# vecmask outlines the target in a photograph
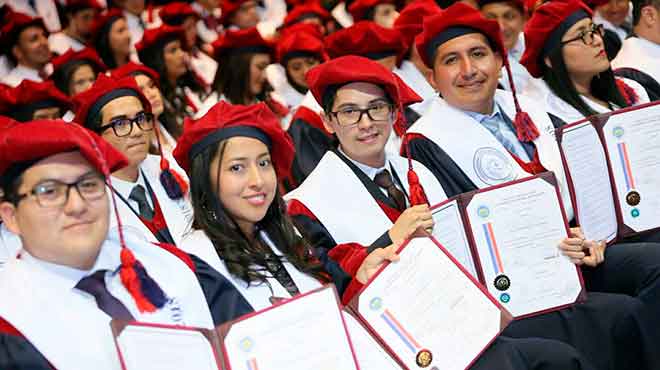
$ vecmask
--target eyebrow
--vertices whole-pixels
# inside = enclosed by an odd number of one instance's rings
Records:
[[[118,119],[122,119],[129,118],[128,115],[124,114],[116,116],[115,116],[110,119],[110,121],[116,120]],[[133,117],[135,117],[142,113],[145,113],[145,111],[143,110],[136,113],[135,113]]]
[[[360,106],[356,103],[351,102],[347,102],[339,105],[336,109],[339,109],[345,107],[358,107]],[[368,102],[367,105],[368,106],[371,104],[379,102],[389,102],[387,98],[385,97],[379,97]]]
[[[46,182],[65,182],[60,179],[49,178],[45,178],[45,179],[40,180],[33,185],[33,187],[42,184]],[[97,174],[99,174],[97,170],[91,170],[79,176],[75,181],[76,182],[87,177]]]
[[[228,158],[227,160],[228,162],[237,161],[245,161],[250,159],[247,157],[235,157],[233,158]],[[265,156],[269,156],[270,154],[270,152],[266,151],[268,152],[264,152],[256,156],[258,157],[255,158],[260,158]]]

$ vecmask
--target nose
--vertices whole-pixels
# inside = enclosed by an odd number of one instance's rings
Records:
[[[253,188],[259,189],[263,186],[264,182],[263,174],[262,174],[260,170],[261,170],[259,166],[255,165],[254,165],[250,167],[249,178],[249,186]]]
[[[475,75],[476,71],[472,62],[469,57],[462,57],[460,61],[460,72],[464,79],[470,79]]]
[[[67,200],[64,206],[64,213],[68,215],[78,215],[82,213],[86,210],[87,206],[86,202],[81,196],[79,192],[75,186],[72,186],[67,189]]]

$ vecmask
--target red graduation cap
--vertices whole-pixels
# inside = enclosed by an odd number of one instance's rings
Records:
[[[0,131],[0,152],[4,153],[0,160],[0,177],[9,176],[13,168],[57,154],[72,151],[79,151],[89,162],[95,168],[106,177],[111,186],[110,173],[125,167],[128,163],[126,157],[97,135],[75,123],[69,123],[59,120],[38,120],[20,124],[11,125]],[[165,305],[167,298],[160,287],[149,275],[144,267],[135,257],[124,241],[122,223],[116,208],[115,192],[111,192],[118,226],[121,249],[120,256],[121,265],[119,271],[122,283],[135,301],[140,312],[153,312]]]
[[[429,16],[438,14],[441,10],[441,9],[434,0],[420,0],[411,3],[402,9],[398,17],[394,23],[394,28],[398,30],[402,35],[408,47],[412,46],[416,36],[422,32],[423,28],[423,19]]]
[[[71,62],[78,61],[85,61],[92,65],[93,69],[99,72],[103,72],[108,69],[95,50],[89,47],[86,47],[78,52],[70,48],[63,54],[56,57],[51,61],[54,73],[62,67]]]
[[[117,20],[124,17],[123,13],[120,9],[116,8],[111,8],[104,12],[97,14],[92,24],[90,33],[91,35],[92,44],[98,44],[98,39],[103,31],[108,27],[109,27]]]
[[[320,61],[327,61],[329,58],[325,50],[325,46],[322,40],[322,36],[318,27],[312,24],[304,23],[299,23],[287,28],[278,42],[276,48],[276,61],[283,63],[290,58],[300,54],[310,54],[315,55]]]
[[[199,18],[199,14],[193,9],[191,5],[185,2],[173,2],[163,6],[159,11],[159,15],[162,21],[166,24],[172,26],[181,26],[186,17],[192,17]]]
[[[99,127],[89,127],[97,120],[93,119],[98,115],[105,104],[117,98],[124,96],[135,96],[140,100],[146,112],[151,112],[151,105],[149,101],[137,85],[134,78],[128,77],[118,79],[105,76],[100,74],[93,86],[89,89],[81,93],[74,96],[75,116],[75,121],[80,123],[93,130]],[[160,178],[161,183],[171,199],[179,199],[187,192],[188,186],[181,176],[171,169],[168,160],[163,156],[158,125],[155,125],[154,130],[159,148],[161,173]]]
[[[11,118],[6,116],[0,115],[0,131],[11,127],[14,125],[18,124],[20,124]]]
[[[283,26],[288,27],[307,18],[312,17],[317,17],[324,21],[328,21],[331,17],[330,13],[319,4],[314,2],[307,3],[302,3],[298,5],[294,6],[284,19]]]
[[[274,43],[263,38],[255,26],[246,29],[231,31],[233,30],[228,30],[225,34],[219,37],[212,45],[214,52],[215,58],[219,60],[225,55],[238,52],[260,52],[272,55],[274,50]]]
[[[158,87],[160,84],[160,78],[158,73],[154,70],[142,64],[131,61],[119,67],[114,69],[110,71],[111,77],[116,78],[122,78],[130,76],[133,77],[137,75],[142,74],[148,76]]]
[[[202,117],[196,120],[187,119],[184,123],[183,134],[178,140],[173,156],[181,167],[190,175],[191,160],[210,145],[219,141],[236,136],[246,136],[256,138],[263,142],[269,143],[271,157],[278,177],[282,179],[288,176],[294,156],[294,148],[291,138],[281,127],[279,120],[267,105],[263,102],[250,105],[233,105],[224,101],[221,101],[214,106]]]
[[[385,28],[371,21],[361,21],[345,29],[337,31],[326,37],[325,41],[327,51],[331,58],[335,58],[347,55],[357,55],[373,59],[380,59],[392,55],[396,55],[399,62],[408,50],[401,34],[398,30]]]
[[[13,11],[10,9],[4,18],[7,22],[0,28],[0,45],[8,52],[16,43],[21,32],[31,26],[36,26],[42,28],[47,35],[49,33],[41,17],[32,17],[23,13]]]
[[[534,12],[525,27],[525,52],[521,58],[520,63],[525,66],[531,75],[537,78],[542,76],[542,55],[547,42],[555,30],[558,29],[564,20],[577,11],[585,11],[589,16],[593,15],[591,9],[581,1],[571,0],[566,1],[562,0],[553,0],[538,7]]]
[[[160,46],[162,41],[176,39],[180,40],[182,49],[186,49],[187,45],[185,41],[185,34],[183,28],[179,26],[170,26],[166,24],[162,24],[161,26],[145,30],[142,39],[134,46],[140,55],[145,50]]]
[[[65,4],[66,9],[89,9],[89,8],[101,11],[103,8],[99,2],[95,0],[66,0],[64,6]]]
[[[397,117],[394,128],[399,136],[403,135],[406,126],[404,121],[403,106],[422,101],[422,99],[396,75],[375,61],[359,56],[344,56],[324,63],[313,68],[307,73],[306,77],[310,90],[317,101],[323,101],[323,97],[328,87],[347,84],[353,82],[366,82],[375,84],[382,87],[398,108]],[[428,200],[416,174],[413,169],[411,157],[408,155],[409,165],[408,177],[410,188],[410,200],[412,205],[428,204]]]
[[[359,21],[364,20],[366,15],[369,10],[380,4],[394,4],[399,8],[401,2],[393,0],[355,0],[349,5],[348,10],[352,17],[355,22]]]
[[[516,115],[514,121],[514,126],[519,140],[527,142],[535,140],[539,135],[538,130],[527,113],[522,110],[519,104],[506,49],[503,44],[499,25],[496,21],[485,19],[478,10],[464,3],[459,2],[452,5],[438,14],[424,19],[423,32],[415,38],[417,49],[424,63],[430,68],[434,67],[434,55],[438,46],[445,42],[457,37],[470,33],[480,33],[487,37],[493,47],[501,56],[508,76],[516,110]]]
[[[18,118],[27,110],[32,111],[35,109],[58,106],[62,109],[62,113],[72,107],[69,98],[58,89],[56,87],[52,81],[37,82],[30,80],[24,79],[18,86],[0,91],[0,113],[22,121],[24,120],[29,121],[33,119],[31,117],[24,119]]]

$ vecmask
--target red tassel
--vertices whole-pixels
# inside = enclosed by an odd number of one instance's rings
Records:
[[[156,307],[146,299],[142,293],[140,281],[134,268],[137,262],[132,252],[127,248],[122,248],[120,256],[121,256],[121,262],[120,277],[122,282],[133,298],[140,312],[156,312]]]
[[[539,132],[536,126],[531,119],[531,118],[526,112],[519,110],[516,114],[514,122],[514,126],[516,130],[517,136],[520,141],[527,142],[531,142],[535,140],[539,136]]]
[[[415,171],[410,167],[407,174],[408,180],[411,206],[425,204],[429,205],[428,199]]]

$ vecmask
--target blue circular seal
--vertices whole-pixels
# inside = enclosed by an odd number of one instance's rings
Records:
[[[249,337],[245,337],[239,342],[239,346],[242,351],[246,352],[250,352],[254,347],[254,341]]]
[[[478,177],[485,183],[491,185],[496,185],[505,182],[515,180],[515,170],[510,158],[511,157],[492,147],[479,148],[474,154],[473,163],[474,169]]]
[[[376,297],[372,298],[369,304],[369,307],[372,309],[370,310],[376,311],[380,310],[382,308],[383,302],[381,298],[379,297]]]
[[[637,208],[633,208],[631,211],[631,216],[634,218],[636,218],[640,216],[640,212]]]
[[[490,215],[490,211],[488,207],[484,205],[477,207],[477,215],[482,218],[486,218]]]
[[[507,293],[502,293],[500,296],[500,301],[504,303],[508,303],[510,300],[510,295]]]
[[[617,126],[613,128],[612,131],[613,136],[617,138],[621,138],[623,136],[625,132],[623,128],[619,126]]]

